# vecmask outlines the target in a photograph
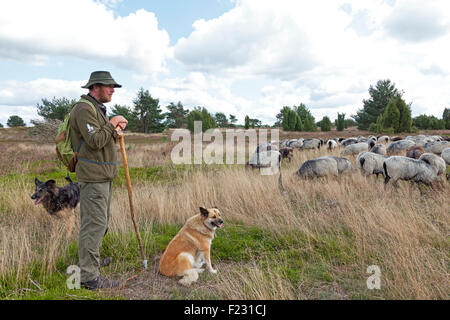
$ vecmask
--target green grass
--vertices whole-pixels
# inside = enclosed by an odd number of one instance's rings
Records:
[[[260,228],[238,224],[228,224],[222,229],[217,230],[215,239],[212,244],[212,258],[213,264],[220,262],[239,263],[243,264],[256,259],[262,268],[270,268],[295,285],[305,284],[313,286],[316,281],[325,282],[336,280],[336,276],[332,270],[332,266],[350,265],[355,262],[356,257],[352,252],[350,236],[345,242],[330,236],[319,238],[308,238],[299,232],[291,231],[281,234]],[[66,286],[66,281],[68,277],[65,273],[68,266],[76,263],[78,246],[76,242],[72,242],[67,247],[64,254],[57,259],[55,271],[49,276],[41,276],[42,265],[37,262],[27,268],[24,274],[38,282],[42,290],[37,289],[33,284],[25,279],[21,285],[24,289],[18,292],[4,285],[9,282],[14,287],[14,272],[9,279],[4,279],[0,292],[0,298],[29,299],[104,299],[109,298],[103,294],[84,290],[69,290]],[[111,256],[114,262],[110,267],[104,268],[105,274],[121,274],[131,272],[136,272],[142,268],[135,232],[124,233],[110,232],[104,238],[101,253],[103,257]],[[153,224],[149,229],[143,228],[141,232],[146,259],[152,261],[155,256],[162,253],[170,241],[180,229],[182,225]],[[192,293],[177,288],[172,296],[177,299],[192,298]],[[207,292],[197,292],[194,298],[203,299],[215,299]]]

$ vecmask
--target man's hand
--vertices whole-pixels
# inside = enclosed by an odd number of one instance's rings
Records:
[[[128,122],[123,116],[119,115],[117,116],[115,116],[110,119],[109,122],[112,123],[115,128],[118,126],[123,130],[125,129]]]

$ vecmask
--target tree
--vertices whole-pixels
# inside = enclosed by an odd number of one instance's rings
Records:
[[[68,99],[64,97],[58,98],[53,97],[51,101],[45,98],[41,100],[42,104],[37,103],[37,113],[45,119],[54,119],[63,121],[65,117],[71,110],[73,106],[78,100],[72,99]]]
[[[366,130],[369,128],[370,124],[376,122],[379,115],[383,113],[388,104],[391,99],[403,95],[395,87],[395,83],[393,83],[388,79],[386,80],[379,80],[374,88],[371,84],[369,89],[369,93],[370,97],[368,100],[363,99],[363,108],[357,111],[357,114],[352,116],[358,124],[358,129],[362,130]]]
[[[343,131],[345,127],[345,113],[338,113],[337,117],[336,124],[337,131]]]
[[[175,105],[172,101],[168,106],[165,106],[168,110],[168,112],[164,114],[166,118],[165,125],[166,126],[170,128],[183,128],[187,126],[187,115],[189,114],[189,110],[188,109],[184,109],[184,107],[180,101]]]
[[[161,132],[165,129],[162,121],[165,117],[160,108],[159,103],[159,99],[154,99],[150,94],[148,90],[141,88],[138,92],[136,99],[133,100],[134,106],[134,112],[137,116],[136,125],[136,131],[144,133],[157,132]]]
[[[7,126],[10,127],[25,127],[26,125],[22,118],[16,115],[11,115],[7,121]]]
[[[306,106],[306,105],[302,103],[301,102],[299,106],[294,106],[293,108],[295,111],[299,116],[302,121],[302,125],[303,131],[317,131],[317,128],[315,124],[315,119],[314,117]]]
[[[110,117],[114,117],[115,116],[120,115],[126,118],[128,122],[127,127],[126,125],[126,130],[132,131],[132,132],[136,131],[136,127],[137,121],[138,118],[136,113],[132,111],[129,107],[116,104],[112,107]]]
[[[237,119],[235,115],[230,114],[229,117],[229,121],[230,125],[228,126],[232,127],[235,127],[235,123],[237,122]]]
[[[400,112],[397,106],[397,99],[395,98],[391,98],[384,112],[383,117],[383,128],[386,129],[391,128],[395,131],[393,132],[398,132],[399,127],[400,113]]]
[[[3,124],[0,123],[0,128],[3,128],[4,127]]]
[[[400,113],[400,117],[399,122],[398,129],[397,133],[406,132],[411,132],[412,126],[412,121],[411,110],[410,106],[406,104],[404,100],[400,97],[397,97],[396,102],[397,107]]]
[[[250,118],[249,121],[249,123],[250,127],[254,128],[256,127],[260,127],[262,126],[262,122],[258,119],[254,119]]]
[[[220,112],[217,112],[214,117],[216,122],[217,126],[221,128],[225,128],[229,126],[229,123],[227,117],[224,113]]]
[[[245,126],[244,124],[245,129],[249,129],[250,125],[250,119],[248,115],[246,115],[245,118]]]
[[[445,129],[450,129],[450,108],[445,108],[442,117],[442,121],[443,119]]]
[[[199,107],[195,107],[192,111],[190,111],[187,117],[187,128],[192,132],[194,132],[195,126],[195,121],[201,121],[202,123],[202,130],[203,132],[211,128],[215,128],[216,127],[216,123],[212,115],[208,112],[206,108],[198,106]]]
[[[327,132],[325,131],[331,131],[332,125],[331,121],[328,116],[324,116],[322,120],[320,121],[320,125],[321,131]]]

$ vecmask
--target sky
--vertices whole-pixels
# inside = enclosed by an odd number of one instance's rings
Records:
[[[450,106],[450,1],[444,0],[276,0],[38,0],[0,0],[0,122],[5,126],[10,115],[20,115],[29,126],[31,119],[39,119],[36,106],[44,99],[67,97],[74,100],[88,91],[81,88],[87,81],[91,72],[99,70],[110,71],[114,79],[124,87],[116,89],[108,108],[118,104],[131,107],[139,89],[148,90],[153,97],[159,99],[162,110],[171,102],[180,102],[188,109],[202,105],[212,113],[221,112],[236,115],[241,124],[246,115],[259,119],[265,124],[274,124],[276,115],[283,106],[306,105],[318,121],[325,115],[335,120],[339,111],[349,117],[363,107],[363,99],[369,99],[368,89],[380,80],[389,79],[403,92],[405,101],[411,104],[413,117],[424,114],[442,117],[443,109]]]

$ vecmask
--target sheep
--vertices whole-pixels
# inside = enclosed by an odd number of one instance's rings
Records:
[[[340,174],[352,173],[355,170],[351,163],[348,159],[339,157],[331,156],[323,156],[318,158],[306,161],[302,165],[296,173],[303,178],[313,178],[327,176],[332,175],[337,176]]]
[[[399,136],[397,136],[392,138],[391,139],[392,142],[403,140],[403,137]]]
[[[265,151],[260,150],[260,152],[255,152],[251,158],[246,164],[247,169],[249,167],[253,169],[258,168],[260,169],[260,173],[264,175],[268,175],[273,174],[278,172],[281,167],[281,155],[279,151],[275,150],[269,150]]]
[[[326,143],[328,151],[329,150],[331,150],[337,148],[338,145],[336,141],[332,139],[329,139]]]
[[[273,150],[277,151],[279,150],[278,146],[272,143],[266,143],[258,145],[255,152],[258,153],[262,151],[268,151]]]
[[[441,154],[443,150],[450,147],[450,142],[446,141],[442,141],[436,142],[438,141],[435,141],[431,142],[427,142],[429,143],[425,144],[424,149],[426,152],[433,153],[439,155]]]
[[[355,171],[355,169],[351,163],[347,158],[331,156],[329,157],[332,158],[337,162],[338,175],[339,174],[351,173]]]
[[[300,139],[294,139],[290,140],[287,146],[287,147],[298,148],[302,148],[302,147],[304,143],[304,139],[302,138],[298,138]]]
[[[408,136],[404,139],[406,140],[410,140],[414,142],[416,146],[424,147],[428,142],[432,142],[435,141],[432,137],[423,135],[418,135],[416,136]]]
[[[382,155],[386,155],[387,154],[386,147],[384,144],[377,144],[369,151],[375,153]]]
[[[376,174],[377,179],[379,174],[383,174],[383,163],[387,156],[371,152],[361,152],[357,158],[357,163],[360,170],[363,175],[368,176],[372,174]]]
[[[311,138],[312,139],[307,139],[303,141],[303,144],[302,149],[320,149],[321,145],[321,143],[319,139]]]
[[[360,153],[360,152],[367,151],[373,147],[374,142],[372,141],[371,140],[371,144],[365,143],[359,143],[353,144],[346,146],[342,152],[341,151],[341,155],[356,155]]]
[[[406,151],[406,157],[412,158],[415,159],[419,159],[422,154],[426,152],[424,150],[422,147],[418,146],[414,146],[410,148]]]
[[[443,150],[441,154],[441,158],[444,160],[447,165],[450,165],[450,148],[446,148],[448,149]],[[450,181],[450,172],[446,174],[446,178],[449,182]]]
[[[338,172],[337,161],[330,157],[322,157],[319,158],[308,160],[303,163],[296,173],[299,176],[306,179],[311,178],[321,177],[331,175],[338,176]]]
[[[400,154],[404,154],[405,151],[410,148],[414,146],[415,146],[415,142],[411,140],[399,140],[390,143],[387,149],[387,154],[389,155]]]
[[[357,139],[355,138],[350,138],[346,139],[343,139],[345,140],[341,141],[340,145],[345,147],[349,145],[358,143]]]
[[[385,143],[385,144],[389,143],[390,139],[388,135],[387,137],[386,135],[384,136],[378,136],[377,141],[379,143]]]
[[[383,173],[385,180],[384,179],[385,186],[391,178],[396,186],[398,180],[407,180],[432,186],[436,182],[440,182],[440,176],[445,170],[445,163],[443,159],[436,155],[431,153],[425,153],[418,159],[414,159],[402,156],[393,156],[384,160],[383,165]]]
[[[449,148],[442,150],[441,156],[446,163],[446,164],[450,165],[450,148]]]

